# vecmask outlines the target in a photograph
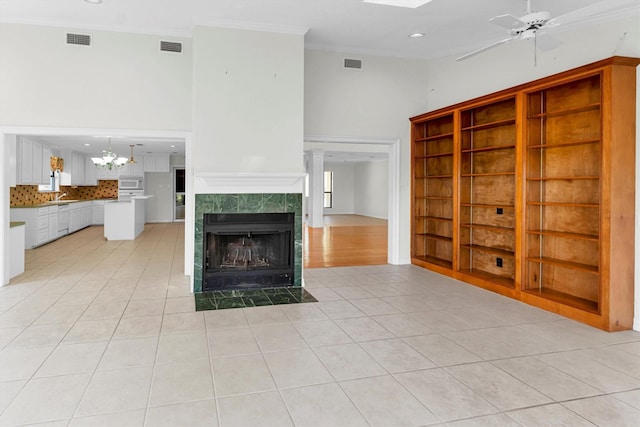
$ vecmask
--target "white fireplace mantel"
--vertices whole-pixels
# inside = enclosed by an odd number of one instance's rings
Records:
[[[241,193],[303,193],[306,173],[196,173],[194,183],[195,194],[218,194]]]

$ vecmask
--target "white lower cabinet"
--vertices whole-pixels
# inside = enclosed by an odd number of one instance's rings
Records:
[[[57,216],[58,206],[43,206],[45,207],[23,208],[10,208],[10,217],[11,221],[21,221],[25,222],[25,247],[28,249],[42,245],[58,238],[57,231]]]
[[[94,200],[92,206],[92,225],[104,225],[104,212],[105,200]]]

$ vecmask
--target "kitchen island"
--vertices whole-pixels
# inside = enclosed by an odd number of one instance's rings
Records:
[[[130,201],[117,201],[105,203],[104,210],[104,237],[108,240],[133,240],[139,236],[144,230],[146,214],[146,200],[152,196],[142,196],[132,197]]]

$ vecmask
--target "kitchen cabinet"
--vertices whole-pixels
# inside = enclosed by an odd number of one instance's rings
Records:
[[[117,180],[120,172],[118,168],[109,169],[97,166],[96,167],[90,159],[92,166],[96,171],[97,179],[100,180]]]
[[[17,183],[17,135],[5,135],[5,144],[7,144],[8,150],[7,155],[8,161],[7,163],[8,167],[6,173],[6,177],[7,183],[9,187],[15,187]]]
[[[51,150],[48,146],[45,151],[42,143],[23,137],[18,137],[17,146],[16,183],[23,185],[45,185],[49,183],[49,178]]]
[[[126,163],[119,171],[119,175],[134,176],[143,176],[145,171],[144,170],[144,157],[141,156],[137,158],[136,163]]]
[[[92,201],[85,202],[78,202],[69,204],[69,234],[79,230],[87,227],[91,225],[92,221]]]
[[[105,200],[94,200],[92,204],[92,225],[104,225],[104,218]]]
[[[84,185],[91,186],[98,186],[97,168],[89,156],[85,156],[85,174]]]
[[[155,172],[166,173],[170,172],[170,154],[148,154],[144,156],[144,172]]]
[[[85,185],[85,176],[86,162],[85,157],[83,154],[73,151],[66,151],[63,153],[64,165],[64,170],[60,175],[60,184],[68,186],[80,186]]]
[[[42,206],[44,207],[22,208],[10,208],[10,217],[11,221],[20,221],[25,222],[25,248],[30,249],[42,245],[58,238],[57,229],[57,218],[58,206]]]
[[[10,243],[10,252],[9,257],[10,261],[9,268],[9,279],[23,273],[25,268],[25,224],[22,222],[12,222],[10,225],[9,237]]]

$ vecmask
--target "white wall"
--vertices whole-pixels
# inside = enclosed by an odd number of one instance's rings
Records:
[[[334,185],[333,192],[333,208],[324,208],[324,214],[354,214],[354,163],[324,162],[324,170],[333,172]]]
[[[191,40],[171,37],[171,41],[183,42],[183,53],[160,52],[159,48],[161,37],[148,35],[11,24],[0,24],[0,57],[3,63],[0,67],[0,125],[93,128],[188,130],[191,124]],[[91,35],[92,46],[66,45],[66,32],[74,32]]]
[[[354,193],[355,197],[354,204],[356,214],[361,215],[384,219],[388,219],[388,161],[377,161],[373,162],[366,162],[356,163],[355,169],[354,184],[355,189]]]
[[[193,138],[193,165],[195,174],[203,172],[303,172],[303,94],[304,36],[218,28],[196,27],[194,33]]]
[[[173,186],[172,173],[145,173],[145,193],[155,196],[147,200],[146,205],[146,222],[173,222]]]

